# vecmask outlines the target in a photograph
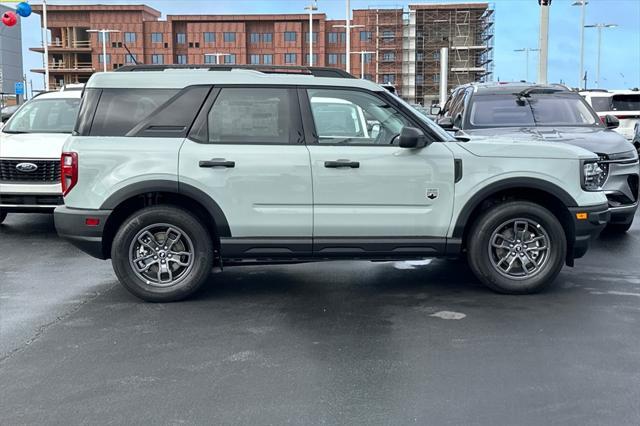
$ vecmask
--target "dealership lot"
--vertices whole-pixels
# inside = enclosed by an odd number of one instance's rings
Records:
[[[172,304],[146,304],[127,293],[117,282],[109,262],[91,259],[57,237],[50,215],[11,215],[0,229],[0,416],[5,424],[95,424],[109,421],[115,424],[337,424],[638,424],[640,409],[640,220],[626,236],[602,236],[575,268],[564,268],[554,289],[535,296],[499,296],[477,283],[466,267],[453,268],[450,260],[387,263],[348,262],[227,269],[223,274],[212,274],[207,288],[189,301]]]

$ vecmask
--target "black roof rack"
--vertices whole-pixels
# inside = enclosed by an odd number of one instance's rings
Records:
[[[162,71],[170,69],[205,69],[209,71],[229,71],[237,69],[244,69],[253,70],[265,73],[284,74],[303,74],[318,77],[345,78],[356,78],[351,74],[341,69],[326,67],[289,66],[267,65],[233,65],[229,64],[217,65],[201,64],[203,65],[164,65],[140,64],[138,65],[128,65],[121,67],[116,70],[118,72],[155,71]]]

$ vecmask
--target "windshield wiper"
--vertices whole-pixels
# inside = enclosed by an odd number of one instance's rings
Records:
[[[31,132],[23,131],[5,130],[3,128],[2,132],[4,133],[11,134],[26,134]]]

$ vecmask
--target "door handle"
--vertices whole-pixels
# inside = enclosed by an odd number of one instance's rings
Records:
[[[338,159],[340,160],[332,161],[325,161],[323,165],[327,168],[358,168],[360,167],[360,163],[356,161],[352,161],[347,159]]]
[[[222,158],[213,158],[215,159],[200,161],[199,163],[199,167],[206,168],[223,167],[230,168],[234,168],[235,166],[235,162],[233,161],[227,161],[226,159]]]

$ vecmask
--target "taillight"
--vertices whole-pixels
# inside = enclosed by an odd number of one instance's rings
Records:
[[[76,185],[78,178],[78,157],[77,153],[73,152],[63,152],[61,158],[61,178],[62,190],[63,196],[66,196],[72,188]]]

